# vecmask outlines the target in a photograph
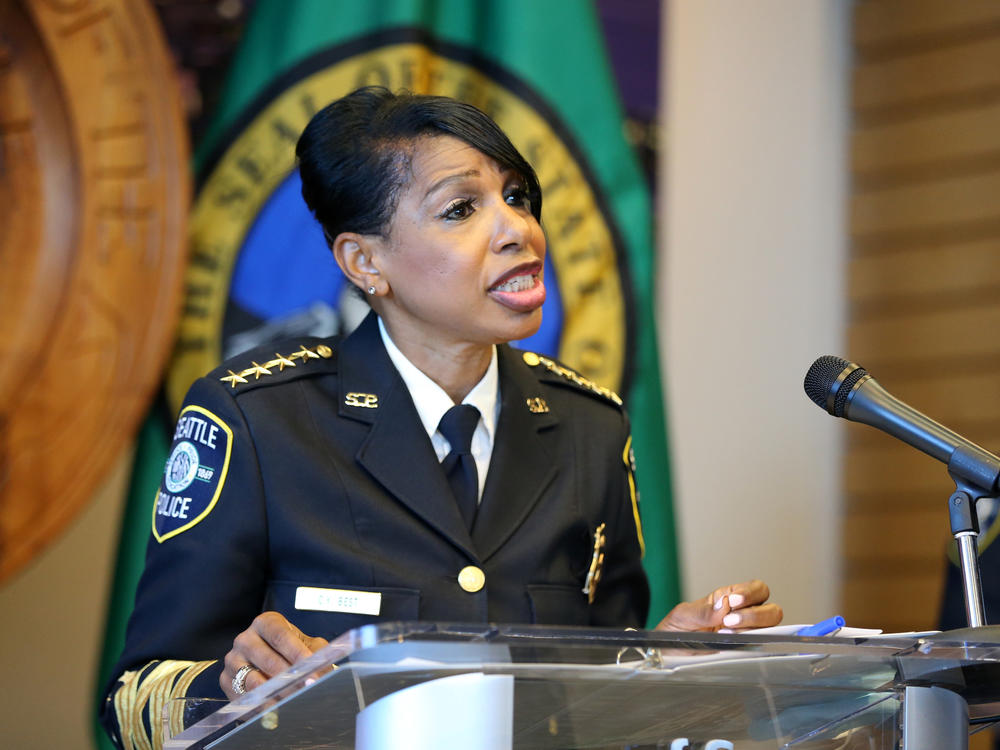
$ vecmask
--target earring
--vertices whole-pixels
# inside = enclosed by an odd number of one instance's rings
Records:
[[[372,286],[369,286],[367,291],[369,295],[374,295],[376,292],[376,288],[373,284]]]

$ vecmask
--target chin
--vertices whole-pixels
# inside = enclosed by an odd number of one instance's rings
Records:
[[[519,320],[514,321],[514,325],[507,326],[505,330],[498,339],[496,343],[508,343],[525,339],[537,333],[541,325],[542,319],[542,311],[540,307],[527,313],[518,313]]]

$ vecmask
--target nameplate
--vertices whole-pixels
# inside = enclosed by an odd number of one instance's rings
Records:
[[[378,615],[380,611],[382,594],[378,592],[368,592],[343,589],[332,589],[301,586],[296,589],[295,606],[296,610],[307,610],[348,613],[368,615]]]

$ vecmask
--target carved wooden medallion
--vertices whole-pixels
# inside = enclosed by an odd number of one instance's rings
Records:
[[[154,13],[144,0],[0,0],[0,581],[9,576],[57,534],[84,505],[135,432],[161,376],[178,310],[189,194],[186,132],[170,59]]]

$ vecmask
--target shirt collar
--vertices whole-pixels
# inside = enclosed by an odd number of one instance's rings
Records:
[[[454,404],[450,396],[436,383],[412,363],[396,346],[389,335],[380,317],[378,321],[380,335],[389,356],[407,387],[422,423],[430,438],[435,434],[441,418]],[[483,377],[463,399],[462,403],[474,406],[478,409],[491,444],[494,438],[500,403],[499,394],[498,359],[496,346],[492,346],[491,360]]]

